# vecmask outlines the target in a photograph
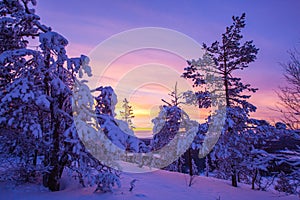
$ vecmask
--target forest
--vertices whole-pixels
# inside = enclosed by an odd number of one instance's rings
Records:
[[[232,188],[245,184],[253,190],[267,191],[271,189],[290,195],[300,196],[300,54],[297,49],[289,51],[289,61],[281,64],[283,72],[282,76],[287,83],[274,91],[280,100],[275,109],[281,117],[280,121],[274,122],[251,116],[258,109],[249,101],[259,89],[252,86],[237,75],[241,71],[247,71],[256,60],[261,50],[255,45],[255,41],[246,39],[242,33],[246,25],[246,13],[232,17],[231,23],[214,43],[202,43],[203,55],[187,61],[179,78],[191,82],[195,91],[178,92],[176,82],[167,99],[162,99],[159,113],[152,119],[153,127],[153,138],[148,139],[138,138],[134,133],[135,109],[129,98],[119,99],[112,86],[100,85],[89,89],[87,78],[94,76],[89,56],[68,57],[67,47],[70,41],[47,25],[43,24],[35,11],[37,2],[33,0],[1,0],[0,5],[0,100],[0,182],[18,185],[31,183],[42,186],[51,192],[63,190],[62,178],[74,179],[83,188],[92,187],[94,192],[112,194],[123,186],[121,176],[128,174],[119,165],[119,161],[152,171],[161,170],[175,172],[174,177],[185,174],[188,178],[186,187],[194,187],[198,176],[209,177],[230,181]],[[203,123],[192,120],[184,110],[182,105],[191,105],[200,111],[204,109],[209,110],[209,114]],[[144,180],[130,182],[129,192],[133,191]],[[122,110],[118,113],[115,108],[118,101],[122,103]]]

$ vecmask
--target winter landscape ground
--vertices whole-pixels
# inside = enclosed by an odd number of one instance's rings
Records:
[[[98,192],[94,193],[95,187],[82,188],[78,183],[66,176],[63,179],[62,190],[58,192],[51,192],[41,186],[34,184],[28,184],[11,187],[8,183],[1,183],[0,192],[1,199],[13,199],[36,200],[42,199],[47,200],[55,199],[60,200],[72,199],[77,200],[143,200],[163,200],[161,199],[170,200],[232,200],[256,200],[260,199],[265,200],[295,200],[300,199],[294,195],[289,195],[272,190],[266,191],[255,191],[250,189],[250,185],[240,184],[239,187],[235,188],[231,186],[230,181],[222,180],[209,177],[195,177],[192,187],[188,187],[187,183],[189,178],[188,175],[181,174],[174,172],[160,171],[138,174],[129,174],[125,173],[121,175],[122,188],[116,188],[113,193],[110,192],[106,193]],[[130,182],[135,179],[137,180],[133,191],[129,192]]]

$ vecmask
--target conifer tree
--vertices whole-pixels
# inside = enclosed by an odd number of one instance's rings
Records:
[[[227,114],[225,127],[219,140],[214,149],[215,157],[219,162],[219,164],[223,163],[223,169],[227,174],[231,176],[233,186],[237,187],[237,176],[239,168],[238,165],[243,156],[240,153],[240,148],[243,148],[243,142],[246,142],[244,138],[239,136],[245,131],[250,112],[254,112],[257,108],[246,100],[250,98],[250,94],[245,94],[246,91],[250,92],[254,92],[258,89],[250,88],[250,84],[244,84],[241,80],[241,78],[236,77],[236,72],[243,70],[248,67],[249,64],[255,61],[258,50],[253,43],[253,41],[247,41],[242,44],[243,35],[240,33],[245,26],[245,14],[243,14],[239,17],[232,17],[234,23],[230,26],[226,28],[226,32],[222,34],[221,41],[216,41],[209,46],[203,43],[203,48],[215,62],[216,67],[215,72],[221,77],[225,91],[226,109],[226,114]],[[201,86],[206,84],[202,73],[199,71],[201,67],[194,60],[188,62],[189,66],[185,68],[185,72],[183,73],[183,77],[194,80],[194,86]],[[208,107],[210,103],[210,94],[204,90],[197,93],[199,103],[199,107]]]
[[[91,71],[88,65],[89,59],[83,55],[77,58],[69,58],[66,53],[67,39],[39,22],[40,18],[30,6],[36,4],[36,0],[5,0],[0,2],[0,38],[1,42],[0,57],[0,127],[9,130],[4,133],[2,138],[5,145],[1,145],[0,157],[3,165],[13,168],[16,173],[12,174],[8,172],[7,176],[19,180],[20,174],[24,174],[26,182],[30,178],[40,174],[43,178],[43,185],[53,191],[60,190],[60,181],[63,171],[67,168],[80,178],[80,182],[84,185],[85,178],[92,177],[94,183],[103,185],[103,174],[113,174],[113,170],[107,171],[105,167],[87,151],[80,140],[74,123],[71,102],[72,92],[76,78],[85,73],[91,76]],[[27,47],[30,38],[38,40],[39,46],[33,49]]]
[[[123,101],[123,103],[122,108],[125,110],[121,111],[120,110],[120,114],[122,118],[122,121],[123,119],[126,123],[127,121],[128,126],[132,129],[134,129],[135,128],[133,124],[132,119],[136,116],[134,116],[132,107],[129,103],[129,101],[125,98]]]

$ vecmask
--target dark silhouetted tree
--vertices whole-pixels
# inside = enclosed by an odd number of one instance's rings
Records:
[[[245,26],[245,14],[243,14],[239,17],[232,17],[234,23],[230,26],[226,28],[226,32],[222,34],[221,41],[216,41],[209,46],[203,43],[203,48],[215,62],[215,72],[222,80],[225,92],[226,108],[226,121],[225,126],[220,138],[213,151],[214,157],[220,166],[224,164],[220,170],[224,170],[226,174],[231,176],[233,186],[237,187],[237,176],[239,168],[239,164],[243,156],[241,153],[245,139],[241,135],[247,128],[247,123],[250,113],[255,111],[256,107],[247,101],[251,97],[244,92],[254,92],[258,89],[250,88],[250,84],[244,84],[241,80],[241,78],[236,77],[236,72],[243,70],[248,67],[249,64],[255,61],[258,50],[253,43],[253,41],[247,41],[242,44],[243,35],[240,33]],[[206,82],[201,71],[201,66],[198,62],[193,60],[188,62],[189,66],[185,68],[185,72],[183,73],[183,77],[194,80],[194,86],[202,86],[206,84]],[[200,108],[205,107],[210,103],[210,94],[205,90],[204,90],[197,93]]]
[[[280,91],[278,92],[277,93],[280,100],[280,102],[277,108],[283,115],[283,121],[290,127],[288,128],[296,129],[300,129],[300,59],[299,55],[300,55],[298,51],[293,51],[295,52],[289,52],[290,56],[290,61],[284,64],[282,64],[282,66],[284,70],[284,75],[285,79],[288,84],[288,85],[284,87],[284,86],[280,87]]]

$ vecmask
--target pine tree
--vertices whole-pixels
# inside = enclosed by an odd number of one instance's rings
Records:
[[[153,124],[154,122],[154,127],[153,129],[155,134],[152,143],[152,148],[155,150],[162,148],[164,146],[173,139],[178,132],[179,130],[181,115],[181,110],[178,106],[182,103],[178,101],[181,97],[182,99],[182,95],[178,93],[177,87],[177,83],[176,82],[174,90],[168,95],[171,97],[171,103],[163,99],[162,100],[166,105],[161,106],[159,116],[152,120]]]
[[[44,136],[43,131],[47,128],[47,124],[41,123],[41,119],[50,108],[50,103],[45,97],[41,91],[41,68],[36,69],[41,57],[40,53],[36,51],[27,48],[29,38],[35,38],[39,34],[41,30],[48,30],[48,28],[39,24],[39,17],[35,15],[33,10],[27,7],[31,3],[35,5],[35,1],[0,1],[1,16],[0,20],[1,26],[0,37],[1,43],[0,58],[0,96],[1,100],[0,107],[0,126],[8,130],[4,135],[4,141],[6,144],[2,152],[9,158],[22,155],[23,159],[18,163],[14,163],[11,167],[24,166],[26,176],[34,176],[38,168],[40,172],[46,171],[48,169],[37,166],[37,157],[40,151],[46,150],[41,145]],[[20,172],[21,169],[14,169]],[[23,178],[18,176],[18,180]],[[27,181],[30,178],[26,177]]]
[[[56,191],[60,189],[60,179],[64,169],[68,168],[79,177],[82,185],[86,177],[93,177],[101,185],[101,174],[106,173],[114,175],[114,171],[104,166],[87,151],[80,140],[74,123],[71,102],[72,91],[75,87],[76,78],[84,73],[91,75],[91,71],[88,65],[88,59],[85,55],[78,58],[68,58],[65,48],[68,42],[63,36],[50,30],[51,28],[40,24],[39,19],[34,10],[28,7],[31,2],[34,6],[36,1],[6,0],[0,2],[1,42],[0,63],[0,120],[1,128],[8,129],[3,136],[6,146],[1,146],[1,160],[5,157],[4,165],[9,163],[7,159],[13,160],[13,167],[17,170],[17,174],[21,174],[17,166],[24,166],[26,176],[33,176],[38,172],[43,174],[43,184],[51,190]],[[27,47],[29,37],[39,39],[39,47],[33,50]]]
[[[133,120],[134,116],[132,106],[130,106],[128,100],[125,98],[123,101],[123,103],[122,108],[125,110],[121,111],[120,110],[120,114],[122,118],[122,120],[124,120],[132,130],[136,127],[133,126],[132,118]]]
[[[171,100],[171,102],[169,102],[163,99],[161,99],[163,102],[169,106],[180,106],[178,105],[185,103],[182,100],[184,96],[184,93],[180,93],[178,92],[177,81],[175,84],[174,90],[171,91],[168,95],[170,96]]]
[[[153,150],[157,150],[160,149],[173,139],[178,132],[179,131],[181,115],[181,109],[176,106],[167,106],[165,105],[160,107],[160,112],[158,116],[151,121],[155,124],[153,129],[155,134],[152,142],[152,146]]]
[[[124,125],[124,121],[115,118],[115,106],[117,103],[117,97],[113,90],[110,86],[106,87],[100,87],[94,89],[100,93],[96,98],[95,96],[96,104],[95,108],[96,110],[97,119],[106,136],[117,146],[122,150],[126,150],[130,152],[146,152],[149,150],[145,143],[137,138],[138,137],[133,136],[131,128],[128,131],[128,124]]]
[[[254,112],[257,108],[246,100],[251,96],[244,93],[245,91],[254,92],[258,89],[250,88],[250,84],[243,84],[240,78],[235,77],[237,71],[247,68],[249,64],[255,60],[258,50],[253,43],[253,41],[247,41],[242,44],[241,43],[243,36],[241,32],[245,25],[245,14],[242,14],[241,17],[232,17],[233,21],[232,25],[226,28],[226,32],[222,34],[221,41],[216,41],[210,46],[203,44],[204,49],[214,61],[216,66],[215,72],[221,77],[225,91],[226,109],[226,122],[223,133],[214,149],[215,158],[219,160],[220,165],[223,161],[225,173],[231,174],[232,185],[236,187],[237,183],[238,165],[243,156],[239,152],[246,140],[240,136],[245,131],[250,112]],[[189,66],[185,70],[183,77],[193,80],[195,86],[205,85],[206,83],[202,73],[197,69],[201,68],[196,61],[188,61]],[[199,107],[208,107],[210,103],[210,94],[205,90],[204,90],[197,93],[199,103]]]
[[[176,82],[174,89],[170,92],[169,96],[171,97],[171,101],[170,103],[167,101],[163,99],[162,100],[166,105],[161,106],[159,115],[151,121],[155,124],[153,129],[155,134],[152,143],[151,141],[151,146],[153,150],[157,150],[160,149],[169,143],[175,136],[179,131],[181,115],[181,109],[179,108],[179,104],[181,104],[180,99],[182,98],[182,94],[178,93],[177,84]],[[185,158],[181,157],[180,158],[164,168],[165,170],[181,172],[182,171],[182,167],[184,163],[184,159]]]
[[[154,132],[158,132],[154,136],[152,147],[155,150],[161,148],[169,143],[179,132],[180,125],[183,112],[180,107],[180,105],[185,103],[184,98],[186,93],[179,93],[178,88],[176,82],[174,89],[168,94],[171,98],[169,102],[163,99],[162,100],[166,105],[162,106],[158,117],[153,120],[155,124],[154,128]],[[198,170],[192,157],[192,146],[186,152],[186,153],[181,156],[175,161],[168,166],[163,169],[172,171],[183,172],[183,166],[186,165],[188,166],[188,172],[190,177],[189,186],[191,186],[194,175],[196,175]],[[160,124],[163,124],[163,127],[159,127]],[[187,160],[184,157],[186,154]]]

